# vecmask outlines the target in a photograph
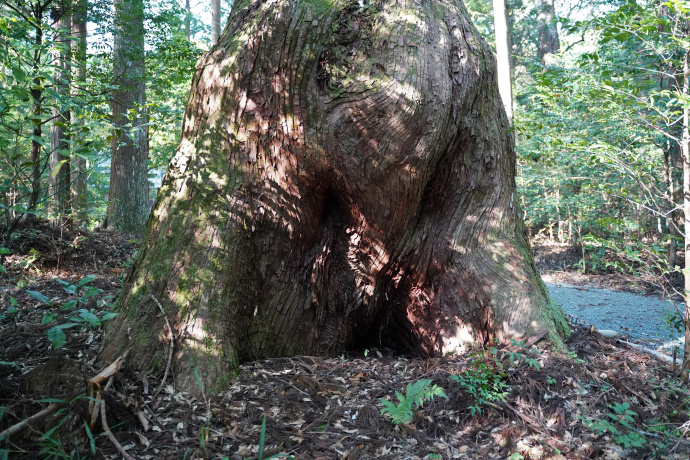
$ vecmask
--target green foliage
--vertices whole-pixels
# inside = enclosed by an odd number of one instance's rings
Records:
[[[66,341],[65,330],[78,326],[82,327],[87,326],[95,328],[101,327],[107,321],[115,317],[117,313],[108,310],[113,309],[113,304],[109,302],[113,296],[106,296],[97,302],[98,309],[90,309],[80,308],[75,315],[69,317],[69,322],[52,326],[47,332],[47,336],[54,349],[62,347]],[[100,294],[104,291],[89,285],[96,277],[92,275],[88,275],[74,284],[55,278],[55,280],[63,286],[63,290],[76,297],[65,302],[61,306],[61,311],[68,311],[86,303],[89,298]],[[27,294],[52,309],[58,307],[52,300],[40,292],[27,290]],[[47,310],[42,317],[41,324],[50,324],[58,318],[58,312],[51,310]]]
[[[496,402],[503,402],[508,394],[507,375],[504,369],[503,359],[507,358],[509,363],[514,366],[523,363],[536,370],[540,369],[539,361],[528,355],[524,349],[524,341],[512,340],[512,346],[518,347],[524,351],[510,350],[499,357],[498,349],[494,347],[480,348],[470,353],[468,366],[459,374],[450,377],[463,387],[473,397],[476,404],[469,407],[471,414],[481,413],[482,406],[492,405]]]
[[[381,410],[381,414],[387,414],[395,424],[410,423],[414,416],[414,409],[422,407],[425,401],[429,401],[437,397],[448,398],[442,388],[435,384],[431,385],[432,379],[423,379],[407,384],[405,395],[397,391],[395,393],[399,401],[397,405],[391,401],[381,398],[379,402],[384,406]]]
[[[646,437],[642,434],[634,427],[635,421],[634,417],[638,414],[631,410],[629,402],[617,403],[607,406],[612,410],[607,415],[608,419],[587,418],[582,416],[578,416],[588,428],[601,436],[607,432],[613,436],[614,442],[626,448],[635,447],[643,447],[647,441]]]
[[[502,362],[497,357],[498,350],[494,347],[486,349],[481,348],[473,352],[469,356],[470,361],[467,368],[457,375],[453,375],[450,377],[463,387],[474,399],[476,404],[469,407],[472,415],[480,413],[482,405],[490,405],[496,401],[504,401],[508,393],[507,390],[508,386],[505,382],[507,375],[504,371]]]

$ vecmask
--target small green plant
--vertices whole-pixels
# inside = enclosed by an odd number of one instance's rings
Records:
[[[12,254],[12,251],[4,247],[0,247],[0,274],[4,274],[8,273],[4,265],[4,260],[5,256]]]
[[[32,247],[29,251],[29,255],[22,261],[23,269],[27,269],[33,265],[37,261],[40,256],[40,252],[37,250],[33,248]]]
[[[18,303],[15,297],[10,297],[10,305],[4,313],[0,313],[0,321],[7,319],[13,322],[15,330],[17,326],[17,317],[19,312]]]
[[[47,336],[54,349],[62,347],[66,341],[64,330],[77,326],[90,326],[96,328],[101,327],[107,321],[117,316],[115,312],[81,308],[74,315],[69,317],[70,322],[56,325],[47,330]],[[64,291],[77,297],[61,304],[61,311],[69,311],[86,304],[89,298],[101,294],[104,290],[87,285],[96,278],[92,275],[88,275],[75,284],[55,278],[55,281],[62,285]],[[37,291],[27,290],[27,294],[52,309],[56,308],[55,303],[45,295]],[[41,321],[42,325],[50,324],[58,318],[58,313],[53,310],[49,310],[44,313]],[[101,308],[112,308],[110,301],[113,296],[106,296],[96,304]]]
[[[286,458],[290,460],[294,460],[294,457],[291,456],[284,453],[280,453],[267,457],[263,457],[263,455],[266,437],[266,416],[264,415],[263,417],[261,430],[259,444],[258,460],[270,460],[278,458]],[[223,457],[223,460],[229,460],[228,457]],[[249,460],[248,458],[244,460]]]
[[[511,363],[516,364],[523,362],[533,369],[538,370],[541,368],[539,362],[534,358],[517,351],[510,351],[506,353]],[[511,339],[511,344],[524,350],[525,348],[524,344],[524,340],[518,341]]]
[[[607,432],[613,436],[613,441],[626,448],[635,447],[643,447],[647,440],[645,436],[640,434],[633,426],[637,413],[631,410],[629,402],[615,403],[608,406],[612,410],[607,415],[610,420],[604,419],[587,418],[582,416],[579,417],[588,428],[600,435],[602,435]]]
[[[487,349],[481,348],[470,354],[470,361],[468,367],[458,375],[451,375],[451,378],[463,387],[474,399],[476,404],[469,407],[471,414],[481,413],[481,407],[484,405],[490,405],[495,401],[503,401],[508,393],[505,381],[507,377],[503,369],[503,365],[497,356],[498,351],[494,346]]]
[[[414,416],[413,409],[423,407],[424,401],[431,400],[436,397],[442,397],[448,399],[442,387],[435,385],[431,385],[432,379],[422,379],[407,385],[405,396],[397,390],[395,393],[399,401],[397,405],[390,401],[383,398],[380,399],[381,404],[385,407],[381,410],[381,414],[386,414],[391,418],[394,424],[410,423]]]

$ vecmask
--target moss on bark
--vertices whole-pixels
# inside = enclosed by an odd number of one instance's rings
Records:
[[[151,293],[161,301],[174,330],[176,383],[182,388],[196,392],[194,369],[202,369],[209,387],[223,387],[240,362],[256,358],[301,354],[337,354],[350,345],[384,341],[389,346],[429,355],[458,351],[472,343],[522,336],[546,328],[561,336],[566,330],[561,312],[552,302],[538,276],[519,214],[513,202],[515,165],[513,142],[497,91],[493,55],[469,21],[463,5],[455,0],[419,3],[412,0],[345,1],[323,2],[316,0],[236,3],[224,34],[198,65],[177,156],[171,163],[148,227],[146,242],[128,280],[119,315],[109,326],[102,359],[106,360],[131,346],[130,365],[145,370],[153,357],[160,363],[166,347],[163,319],[149,297]]]

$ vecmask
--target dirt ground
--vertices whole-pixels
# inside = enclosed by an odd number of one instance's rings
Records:
[[[106,385],[104,380],[87,395],[88,381],[103,370],[95,359],[103,332],[97,321],[105,322],[139,242],[131,236],[107,232],[60,232],[43,223],[16,233],[4,262],[7,273],[0,276],[0,439],[14,426],[22,427],[0,443],[0,458],[123,458],[117,446],[136,459],[254,459],[258,458],[333,459],[586,459],[690,458],[689,390],[674,377],[671,366],[639,351],[576,326],[565,348],[558,349],[533,336],[534,348],[510,345],[494,350],[478,350],[468,355],[423,360],[394,355],[388,350],[357,350],[332,358],[302,356],[245,363],[229,389],[219,395],[204,391],[201,399],[176,391],[170,378],[161,386],[162,375],[137,376],[129,372],[125,363]],[[425,378],[444,389],[446,397],[433,398],[414,410],[411,421],[396,425],[382,412],[381,398],[397,403],[396,390],[404,395],[406,387]],[[75,325],[63,328],[65,344],[56,348],[48,332],[70,322]],[[99,412],[104,411],[110,432],[105,433]],[[266,420],[263,450],[260,454],[262,422]],[[47,408],[55,413],[29,419]],[[198,381],[201,389],[205,385],[202,369]]]

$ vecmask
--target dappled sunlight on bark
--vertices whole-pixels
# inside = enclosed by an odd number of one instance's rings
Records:
[[[468,20],[463,5],[450,0],[422,6],[413,1],[337,2],[331,9],[312,2],[238,2],[220,41],[198,64],[178,155],[171,163],[151,218],[146,243],[127,283],[121,314],[109,332],[103,358],[131,345],[131,361],[141,368],[151,367],[151,354],[161,355],[164,345],[150,343],[161,324],[147,298],[150,292],[160,297],[174,323],[178,343],[176,365],[184,387],[193,388],[192,369],[204,365],[213,382],[242,360],[296,354],[335,354],[352,345],[376,344],[428,355],[462,351],[470,344],[523,335],[545,328],[565,332],[559,311],[549,309],[513,199],[515,169],[513,143],[497,91],[492,53]]]

